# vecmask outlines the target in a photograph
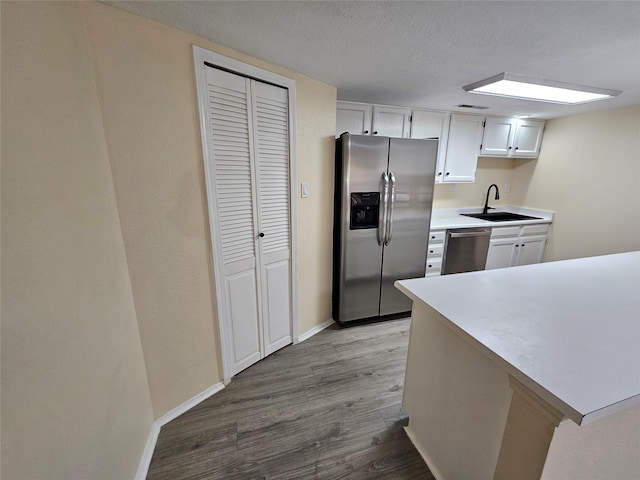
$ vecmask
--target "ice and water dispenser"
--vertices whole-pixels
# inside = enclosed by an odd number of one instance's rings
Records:
[[[379,214],[380,192],[351,192],[350,230],[361,229],[373,229],[378,228],[379,218]]]

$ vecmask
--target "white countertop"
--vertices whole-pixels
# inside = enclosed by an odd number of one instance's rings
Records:
[[[508,372],[576,423],[585,424],[640,403],[640,252],[628,253],[434,277],[397,281],[396,286],[413,300],[425,303],[441,314],[442,321],[500,364]]]
[[[458,228],[509,226],[546,223],[552,222],[554,213],[550,211],[536,210],[522,207],[508,206],[502,206],[490,210],[490,212],[497,212],[504,211],[537,217],[541,219],[495,222],[477,219],[470,217],[462,216],[461,213],[480,213],[483,207],[452,208],[448,209],[433,209],[431,219],[431,230]]]

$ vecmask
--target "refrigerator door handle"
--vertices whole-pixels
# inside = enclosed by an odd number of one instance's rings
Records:
[[[385,246],[389,245],[392,239],[393,229],[393,218],[395,202],[395,177],[392,171],[389,174],[390,194],[389,211],[387,217],[386,237],[384,242]]]
[[[381,176],[382,184],[382,192],[379,210],[378,237],[378,243],[381,247],[385,242],[387,235],[388,198],[389,194],[389,177],[386,172],[383,172]]]

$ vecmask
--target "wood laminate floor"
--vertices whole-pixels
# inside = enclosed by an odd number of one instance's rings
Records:
[[[409,320],[405,319],[343,329],[334,325],[302,343],[284,348],[237,375],[226,388],[162,427],[147,476],[149,480],[208,479],[434,479],[403,430],[408,420],[401,406],[408,340]]]

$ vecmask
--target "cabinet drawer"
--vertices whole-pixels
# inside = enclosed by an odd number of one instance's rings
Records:
[[[536,224],[534,225],[529,225],[523,226],[521,231],[521,235],[544,235],[548,233],[549,228],[549,224]]]
[[[437,259],[432,261],[428,259],[426,264],[425,275],[425,276],[429,276],[440,275],[441,271],[441,268],[442,264],[441,259]]]
[[[520,232],[520,226],[515,226],[511,227],[500,227],[492,228],[491,238],[502,237],[517,237]]]
[[[441,242],[440,244],[429,244],[427,251],[427,260],[431,259],[435,260],[437,259],[441,259],[442,257],[444,246]]]
[[[436,231],[431,231],[429,235],[429,242],[428,240],[429,245],[433,244],[442,243],[444,242],[445,235],[445,231],[443,230],[434,230]]]

